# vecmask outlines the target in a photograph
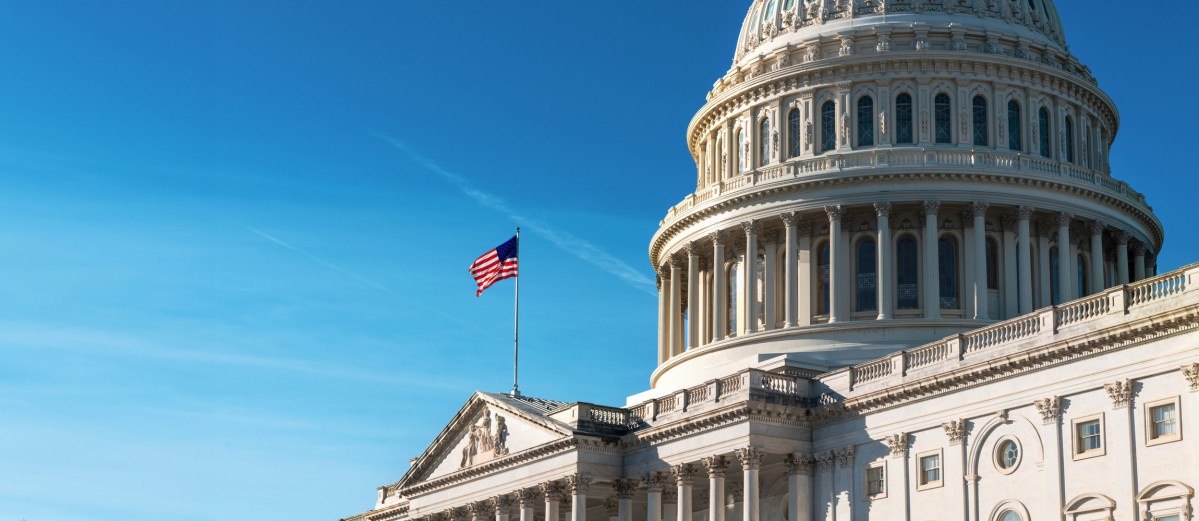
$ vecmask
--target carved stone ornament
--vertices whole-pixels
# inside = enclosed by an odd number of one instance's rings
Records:
[[[680,485],[692,485],[694,477],[698,470],[699,469],[690,464],[681,464],[671,467],[671,472],[676,483]]]
[[[882,217],[889,216],[892,210],[892,202],[877,202],[873,204],[877,217]]]
[[[784,461],[789,475],[794,475],[798,474],[809,475],[813,473],[815,461],[811,455],[798,453],[790,453],[785,456]]]
[[[492,498],[488,501],[490,506],[497,516],[503,513],[507,513],[516,503],[515,499],[509,495],[501,495]]]
[[[886,136],[887,132],[887,117],[885,111],[880,111],[879,116],[879,122],[880,136]]]
[[[1056,424],[1062,419],[1062,412],[1061,397],[1055,396],[1049,398],[1036,400],[1034,404],[1041,416],[1045,425]]]
[[[780,217],[783,222],[786,229],[790,229],[794,227],[798,220],[797,214],[793,212],[789,212],[780,215]]]
[[[656,471],[644,473],[641,478],[642,485],[650,492],[660,492],[667,483],[668,479],[665,472]]]
[[[826,213],[831,221],[839,221],[842,217],[842,210],[839,205],[837,206],[825,206],[824,208]]]
[[[619,514],[619,498],[614,495],[604,499],[603,506],[609,517],[617,517]]]
[[[567,486],[569,487],[572,493],[585,495],[593,479],[592,475],[584,473],[582,474],[574,474],[566,477]]]
[[[1133,383],[1128,378],[1123,380],[1103,385],[1105,390],[1113,402],[1113,408],[1118,409],[1130,406],[1132,402],[1134,387]]]
[[[737,449],[736,453],[743,467],[747,469],[759,469],[765,454],[763,450],[751,446],[741,449]]]
[[[706,457],[702,460],[703,464],[707,470],[710,477],[723,477],[729,465],[729,459],[722,455]]]
[[[1182,366],[1181,370],[1185,379],[1189,382],[1191,392],[1199,392],[1199,363],[1194,363]]]
[[[906,432],[901,432],[894,435],[886,436],[884,440],[890,449],[891,456],[896,458],[903,457],[907,453],[909,446],[909,436]]]
[[[1017,210],[1017,216],[1019,220],[1028,220],[1031,216],[1034,211],[1033,207],[1027,206],[1019,206]]]
[[[626,478],[624,479],[617,479],[613,481],[612,486],[615,494],[618,499],[632,499],[641,482],[637,479],[633,478]]]
[[[980,216],[985,218],[989,203],[983,202],[972,202],[972,217],[980,217]]]
[[[673,488],[664,487],[662,491],[662,504],[677,504],[677,500],[678,496],[677,490]]]
[[[467,434],[467,442],[463,448],[460,463],[460,468],[466,468],[478,463],[504,456],[509,453],[506,443],[508,432],[505,417],[495,414],[494,426],[490,410],[485,410],[480,420],[469,426]]]
[[[931,215],[936,216],[940,206],[940,201],[924,201],[922,204],[923,211],[926,216]]]
[[[836,458],[839,467],[844,468],[852,466],[854,464],[855,446],[851,445],[836,451]]]
[[[531,489],[521,489],[514,492],[513,494],[516,498],[518,503],[521,508],[528,508],[533,507],[537,498],[535,491]]]
[[[759,229],[757,220],[751,219],[752,220],[745,221],[740,224],[745,233],[747,238],[753,235],[756,235]]]
[[[565,490],[562,484],[556,481],[547,481],[538,485],[541,494],[545,499],[547,503],[552,502],[559,502],[563,500],[565,495]]]
[[[967,422],[965,419],[959,419],[941,424],[951,445],[956,445],[962,443],[965,437],[966,432]]]
[[[835,456],[833,452],[825,452],[819,454],[815,457],[818,469],[821,470],[827,470],[831,468],[834,460]]]
[[[1072,222],[1074,215],[1067,212],[1061,212],[1057,217],[1057,225],[1060,227],[1069,227]]]

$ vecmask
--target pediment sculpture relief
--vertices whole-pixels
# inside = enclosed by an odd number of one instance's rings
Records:
[[[465,468],[509,454],[506,444],[508,433],[505,417],[496,414],[493,426],[491,411],[485,411],[481,419],[470,426],[466,438],[466,443],[462,450],[460,468]]]

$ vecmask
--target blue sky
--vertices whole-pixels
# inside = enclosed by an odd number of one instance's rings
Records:
[[[0,212],[0,521],[335,519],[370,508],[376,486],[396,480],[474,390],[505,391],[511,384],[511,280],[476,298],[466,265],[522,226],[522,389],[533,396],[616,404],[645,387],[654,364],[656,303],[645,248],[660,218],[694,186],[694,169],[684,144],[685,126],[714,80],[727,69],[747,1],[472,2],[148,1],[10,1],[0,26]],[[1059,0],[1073,51],[1090,67],[1121,110],[1122,124],[1112,156],[1114,174],[1146,194],[1168,231],[1162,270],[1199,261],[1199,232],[1183,227],[1193,221],[1194,162],[1179,146],[1199,116],[1184,86],[1195,84],[1188,31],[1168,21],[1195,19],[1199,6],[1181,2],[1153,27],[1127,24],[1127,2]]]

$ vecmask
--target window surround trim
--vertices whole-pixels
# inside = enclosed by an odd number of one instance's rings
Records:
[[[1147,447],[1180,441],[1183,439],[1182,426],[1181,403],[1180,395],[1173,396],[1144,403],[1145,443]],[[1170,404],[1174,404],[1175,426],[1175,433],[1158,437],[1153,437],[1153,425],[1152,412],[1153,408]]]
[[[1074,418],[1071,420],[1072,460],[1077,461],[1106,455],[1106,436],[1105,413],[1100,412],[1095,414]],[[1100,447],[1089,451],[1081,452],[1079,432],[1078,430],[1079,424],[1097,420],[1099,423],[1099,437]]]
[[[1025,455],[1023,446],[1018,438],[1013,435],[1005,435],[997,440],[992,451],[992,462],[997,471],[1005,475],[1010,475],[1020,468]],[[1000,463],[1002,456],[1000,450],[1005,442],[1009,441],[1013,442],[1016,446],[1018,452],[1018,456],[1015,464],[1010,469],[1004,469]]]
[[[867,464],[863,473],[863,489],[866,493],[865,498],[871,500],[883,499],[887,497],[889,489],[888,482],[888,475],[887,460],[882,460]],[[870,481],[869,476],[870,470],[876,468],[882,468],[882,492],[877,494],[869,494],[870,487],[869,486]]]
[[[917,454],[914,460],[916,464],[916,474],[917,491],[921,491],[939,488],[943,488],[945,481],[945,469],[943,449],[939,448],[932,450],[923,452]],[[925,457],[936,456],[938,459],[938,466],[939,480],[926,483],[922,481],[924,476],[923,461]]]

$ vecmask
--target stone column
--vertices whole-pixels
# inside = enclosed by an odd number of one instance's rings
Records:
[[[725,521],[725,475],[729,462],[725,456],[712,456],[704,459],[703,462],[708,472],[709,480],[709,521]]]
[[[658,272],[657,282],[659,293],[658,355],[658,364],[660,365],[670,358],[670,337],[669,328],[671,324],[669,298],[670,293],[669,274],[665,268],[660,268]]]
[[[797,277],[798,285],[797,318],[797,326],[806,326],[811,325],[812,312],[811,307],[813,294],[811,290],[812,274],[811,222],[804,219],[797,224],[799,238],[798,251],[798,262]]]
[[[575,474],[567,477],[567,485],[569,486],[572,497],[571,521],[586,521],[587,497],[587,491],[592,480],[592,476],[588,474]]]
[[[743,521],[759,521],[760,515],[759,510],[760,506],[759,493],[759,473],[764,453],[761,449],[753,447],[747,447],[736,451],[743,468],[743,485],[744,489]]]
[[[663,521],[662,512],[662,490],[665,476],[660,472],[650,472],[642,475],[642,481],[647,490],[647,521]]]
[[[797,231],[796,227],[797,216],[794,212],[781,215],[785,227],[784,282],[784,327],[789,328],[797,324],[798,304],[798,262]]]
[[[638,480],[634,479],[617,479],[613,481],[613,487],[618,504],[618,521],[633,521],[632,508],[632,501],[633,495],[638,485]]]
[[[520,521],[534,521],[535,515],[535,507],[536,495],[532,490],[522,489],[514,493],[519,503],[520,517]]]
[[[810,455],[797,453],[791,453],[786,456],[785,460],[788,478],[788,494],[790,517],[790,521],[812,521],[812,507],[811,503],[812,487],[812,477],[814,461]]]
[[[690,464],[682,464],[674,466],[671,470],[677,487],[677,512],[676,521],[692,521],[693,506],[692,501],[692,492],[693,479],[698,469]]]
[[[1038,222],[1038,262],[1040,278],[1039,291],[1041,299],[1038,307],[1045,307],[1052,304],[1052,291],[1051,266],[1049,252],[1050,248],[1049,237],[1051,228],[1047,223]]]
[[[836,499],[834,510],[837,519],[853,519],[853,487],[857,480],[855,474],[855,446],[851,445],[834,452],[838,470],[834,472],[834,495]]]
[[[509,521],[511,508],[514,502],[512,497],[507,495],[503,495],[492,498],[490,501],[490,505],[494,510],[496,521]]]
[[[889,222],[889,214],[892,206],[890,202],[879,202],[874,204],[877,216],[878,233],[876,246],[877,250],[876,284],[877,294],[878,320],[887,320],[892,318],[892,300],[891,293],[893,286],[892,278],[891,233]]]
[[[670,259],[670,294],[669,311],[670,317],[668,354],[671,358],[682,351],[683,342],[682,335],[683,331],[682,327],[681,292],[682,288],[681,279],[682,268],[676,260]]]
[[[1073,215],[1062,211],[1057,217],[1058,231],[1059,275],[1058,279],[1060,299],[1062,303],[1075,299],[1072,282],[1077,276],[1071,268],[1073,264],[1071,258],[1070,225],[1073,219]]]
[[[678,507],[678,502],[677,491],[664,482],[662,493],[662,517],[663,521],[677,521]]]
[[[713,244],[713,301],[712,333],[713,341],[720,341],[724,339],[727,322],[727,317],[728,288],[725,279],[725,250],[720,232],[711,232],[709,236]]]
[[[1033,211],[1033,207],[1025,206],[1020,206],[1017,211],[1018,220],[1017,225],[1018,230],[1017,245],[1018,287],[1019,308],[1017,312],[1021,315],[1031,313],[1033,309],[1031,258],[1030,227],[1029,220]]]
[[[614,495],[604,500],[603,506],[607,515],[608,521],[620,521],[619,512],[619,499]]]
[[[699,272],[699,252],[697,243],[693,241],[685,245],[688,260],[687,305],[687,349],[696,348],[699,344],[699,317],[700,313],[699,284],[700,277]]]
[[[560,506],[564,492],[562,484],[552,481],[548,481],[540,484],[540,490],[544,498],[545,512],[545,521],[561,521],[560,510]]]
[[[1134,273],[1135,281],[1143,280],[1146,276],[1146,269],[1145,258],[1146,248],[1145,244],[1141,242],[1138,242],[1133,245],[1134,261]]]
[[[974,318],[978,320],[989,320],[988,299],[987,267],[985,215],[989,204],[984,202],[973,202],[972,210],[974,233],[974,284],[975,313]]]
[[[1001,217],[1002,234],[1002,244],[1000,253],[1002,257],[1002,313],[996,310],[995,315],[1005,319],[1019,316],[1019,296],[1018,281],[1017,238],[1016,234],[1017,220],[1015,215],[1008,214]]]
[[[840,321],[838,301],[841,275],[840,265],[845,259],[840,259],[842,237],[841,230],[842,208],[838,206],[826,206],[825,210],[829,220],[829,290],[828,323],[835,323]]]
[[[1102,292],[1105,288],[1103,272],[1104,268],[1103,246],[1103,233],[1106,227],[1105,224],[1099,221],[1095,221],[1090,224],[1091,238],[1090,266],[1091,288],[1093,294]]]
[[[743,294],[745,299],[743,305],[745,320],[744,331],[749,334],[757,331],[757,322],[760,311],[757,306],[757,286],[756,282],[757,262],[757,245],[758,225],[756,220],[751,220],[742,223],[741,225],[746,235],[746,247],[744,267],[744,278],[745,282]]]
[[[764,236],[764,264],[763,293],[762,297],[763,305],[761,310],[763,321],[764,330],[769,331],[777,328],[778,316],[776,303],[777,267],[777,243],[778,235],[777,230],[770,230]]]
[[[940,205],[940,201],[925,201],[923,205],[925,216],[925,227],[923,240],[924,292],[924,317],[934,319],[940,318],[939,281],[938,230],[937,213]]]
[[[1117,275],[1117,284],[1129,284],[1128,257],[1128,244],[1129,238],[1126,232],[1120,231],[1116,233],[1117,245],[1116,253]]]
[[[484,521],[489,518],[488,511],[493,509],[492,508],[489,501],[482,501],[478,502],[472,502],[467,505],[468,516],[471,521]]]

